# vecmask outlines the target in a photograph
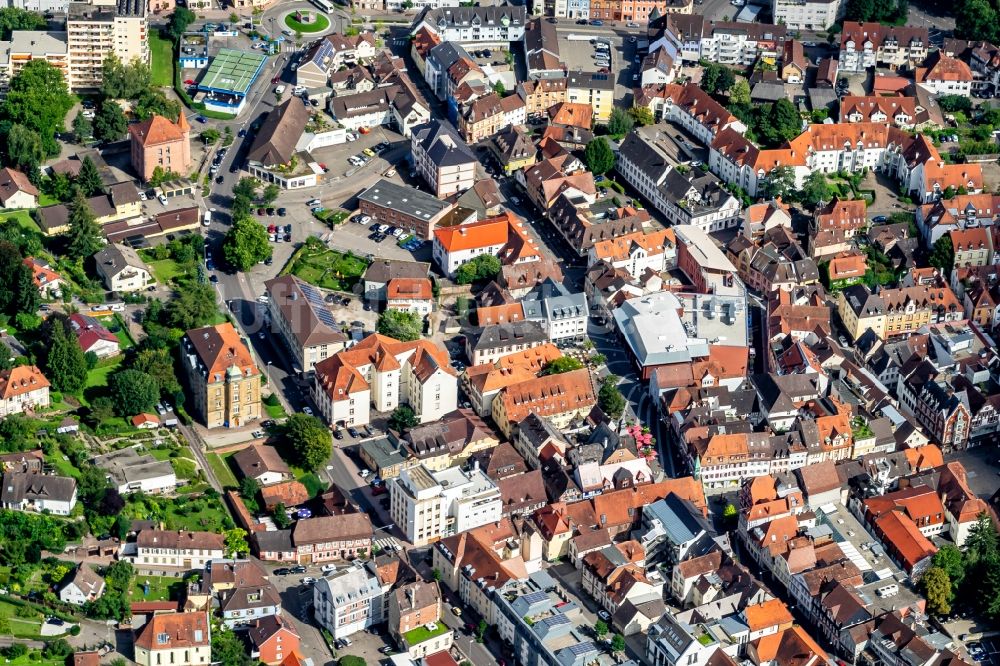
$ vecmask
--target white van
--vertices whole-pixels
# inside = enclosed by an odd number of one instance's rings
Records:
[[[203,212],[203,218],[202,222],[203,226],[210,226],[212,219],[212,215],[211,211],[207,210]]]
[[[274,90],[274,94],[278,96],[282,95],[285,90],[285,86],[283,85],[278,85]]]

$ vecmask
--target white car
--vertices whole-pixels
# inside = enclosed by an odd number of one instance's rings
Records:
[[[157,195],[157,200],[162,204],[160,205],[166,206],[168,202],[166,196],[162,194]]]
[[[139,190],[138,195],[141,201],[146,201],[147,197],[145,191]]]
[[[389,228],[389,226],[385,224],[380,224],[377,229],[378,233],[380,233],[384,234]]]
[[[307,576],[303,578],[302,577],[301,583],[304,585],[311,585],[315,583],[316,581],[317,580],[313,577]]]
[[[336,566],[332,564],[328,564],[321,567],[321,572],[325,574],[335,572],[336,570]]]
[[[370,216],[366,215],[362,215],[359,221],[359,223],[364,224],[368,224],[372,222],[372,218]]]
[[[303,413],[307,415],[313,415],[313,410],[308,406],[304,406],[302,410]]]
[[[392,235],[397,238],[400,238],[407,233],[404,229],[398,228],[394,230]]]
[[[309,200],[306,204],[307,206],[312,207],[321,205],[321,200],[317,198],[316,198]]]
[[[370,477],[370,471],[367,469],[363,469],[359,471],[359,476],[360,474],[361,478],[366,479],[369,475]]]

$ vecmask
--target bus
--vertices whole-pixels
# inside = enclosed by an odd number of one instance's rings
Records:
[[[334,3],[329,0],[311,0],[312,4],[313,4],[326,13],[329,14],[334,12]]]

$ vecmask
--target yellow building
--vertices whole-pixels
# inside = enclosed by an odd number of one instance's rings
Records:
[[[196,411],[202,418],[202,422],[207,428],[223,427],[238,428],[261,417],[261,376],[248,347],[230,322],[188,331],[183,338],[181,348],[183,366],[187,372],[189,384]]]
[[[844,289],[837,294],[837,307],[842,321],[850,336],[856,340],[870,328],[880,339],[912,333],[928,324],[962,320],[964,311],[956,296],[949,287],[921,285],[882,290],[877,295],[864,285],[854,285]]]
[[[567,74],[567,102],[589,104],[593,110],[593,118],[595,122],[606,123],[610,118],[614,103],[614,75],[598,72],[592,72],[572,71]]]
[[[155,614],[138,632],[134,642],[135,661],[141,666],[159,666],[163,665],[180,666],[207,666],[211,661],[211,631],[208,613],[204,612]]]

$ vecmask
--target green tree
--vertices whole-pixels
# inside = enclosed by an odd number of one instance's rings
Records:
[[[920,585],[926,598],[929,612],[939,615],[946,615],[951,611],[952,588],[951,580],[944,569],[931,566],[924,574],[920,581]]]
[[[271,183],[264,187],[261,193],[261,201],[265,206],[269,206],[275,202],[280,194],[281,189],[277,184]]]
[[[615,653],[619,653],[624,651],[626,643],[624,637],[620,634],[616,634],[612,637],[611,646],[611,650]]]
[[[793,197],[795,193],[795,179],[794,172],[790,167],[782,166],[774,169],[769,173],[763,182],[758,184],[758,196],[767,199],[771,199],[780,197],[786,200]]]
[[[93,136],[93,126],[90,119],[83,115],[81,110],[74,118],[72,127],[77,143],[82,143]]]
[[[16,267],[14,274],[13,287],[11,291],[12,299],[12,305],[8,310],[8,314],[13,314],[15,317],[22,314],[34,314],[38,309],[41,299],[38,289],[35,284],[32,270],[26,265],[22,263]]]
[[[45,153],[41,138],[37,132],[22,125],[16,124],[10,127],[7,137],[7,154],[10,164],[24,173],[30,175],[36,172],[45,157]]]
[[[247,271],[258,263],[272,257],[272,247],[268,240],[267,231],[260,223],[249,217],[241,217],[235,219],[223,241],[223,253],[228,263],[242,271]]]
[[[182,110],[181,106],[177,101],[167,98],[162,91],[155,89],[146,89],[133,101],[133,113],[139,120],[145,120],[156,114],[167,118],[173,122],[177,121]]]
[[[636,125],[641,126],[651,125],[655,122],[652,111],[647,107],[632,107],[629,111],[629,113]]]
[[[432,572],[432,579],[436,582],[440,582],[441,578],[442,578],[442,574],[439,568],[434,568]]]
[[[216,317],[218,310],[215,291],[210,285],[196,282],[185,282],[182,289],[180,289],[174,299],[169,302],[165,309],[165,316],[167,325],[184,330],[188,330],[209,324]]]
[[[345,655],[338,660],[338,666],[367,666],[366,661],[362,658],[357,656],[351,655]]]
[[[583,368],[583,364],[575,358],[570,356],[564,356],[555,359],[546,364],[541,374],[546,375],[560,374]]]
[[[233,196],[246,198],[251,201],[255,199],[260,185],[260,183],[256,178],[250,177],[242,177],[233,188]]]
[[[788,99],[783,98],[772,104],[769,115],[770,127],[774,133],[772,138],[775,143],[785,140],[789,140],[799,135],[802,130],[802,122],[798,111]]]
[[[980,515],[975,525],[971,529],[964,545],[965,549],[965,557],[968,565],[974,566],[984,562],[997,561],[1000,554],[998,550],[998,535],[986,513]]]
[[[388,309],[379,316],[376,327],[378,333],[403,342],[418,340],[421,336],[423,324],[421,317],[414,312],[402,310]]]
[[[174,359],[169,350],[164,348],[156,349],[142,348],[131,358],[130,367],[135,370],[148,375],[154,379],[159,387],[162,396],[173,397],[181,391],[181,387],[174,369]]]
[[[73,182],[83,193],[87,197],[95,196],[103,192],[104,185],[99,170],[89,155],[84,157],[81,163],[80,168]]]
[[[412,407],[404,404],[397,407],[390,416],[388,423],[390,428],[398,432],[404,432],[418,425],[419,421]]]
[[[272,513],[272,517],[275,524],[279,529],[286,529],[290,526],[292,522],[284,503],[279,503],[274,506]]]
[[[600,619],[595,622],[594,627],[594,632],[597,637],[601,638],[608,634],[609,629],[607,623]]]
[[[729,97],[730,104],[742,106],[749,106],[751,103],[751,89],[747,80],[742,78],[733,84],[730,90]]]
[[[618,137],[622,137],[626,135],[633,129],[635,122],[631,115],[619,107],[614,107],[611,113],[607,126],[609,134]]]
[[[331,454],[331,433],[319,419],[310,415],[297,413],[290,416],[282,426],[281,430],[297,464],[308,471],[312,471],[325,465]]]
[[[488,626],[487,622],[482,618],[478,623],[476,629],[476,640],[481,643],[483,642]]]
[[[869,21],[874,13],[875,9],[875,0],[848,0],[845,11],[845,17],[847,20],[863,22]]]
[[[241,640],[236,636],[234,632],[224,626],[214,628],[211,633],[211,661],[229,666],[254,666],[257,662],[249,656],[248,651]]]
[[[159,399],[160,391],[157,381],[151,376],[134,369],[125,369],[111,375],[109,382],[110,393],[118,416],[131,416],[151,411]]]
[[[611,418],[616,420],[620,418],[624,411],[626,401],[617,387],[619,378],[614,375],[607,375],[602,381],[598,393],[598,404],[601,410]]]
[[[738,515],[738,511],[735,505],[730,502],[724,507],[723,514],[723,518],[728,521],[732,522]]]
[[[239,493],[242,498],[248,500],[255,500],[257,495],[260,490],[260,485],[258,481],[251,477],[244,477],[240,482],[239,489]]]
[[[47,23],[42,14],[15,7],[0,8],[0,39],[7,40],[11,39],[11,33],[15,30],[45,30]]]
[[[152,79],[150,67],[139,59],[134,59],[128,64],[123,63],[111,52],[104,60],[102,66],[102,77],[101,92],[103,97],[107,99],[124,99],[133,100],[152,87]]]
[[[73,200],[69,206],[68,230],[67,235],[67,253],[76,260],[91,256],[102,248],[104,244],[101,237],[100,228],[86,198],[81,190],[77,190]]]
[[[504,84],[501,80],[496,80],[492,85],[492,89],[494,93],[500,97],[503,97],[506,93],[506,88]]]
[[[195,21],[197,17],[194,12],[182,7],[177,7],[171,16],[167,28],[167,34],[178,42],[190,24]]]
[[[615,160],[614,155],[606,138],[602,137],[598,137],[589,143],[584,150],[583,161],[591,172],[596,176],[602,175],[611,170],[614,166]]]
[[[205,144],[210,145],[216,143],[220,139],[221,135],[219,131],[213,128],[211,128],[201,132],[200,136]]]
[[[953,544],[943,544],[932,558],[932,565],[943,570],[947,573],[953,588],[957,589],[961,584],[965,575],[965,569],[966,565],[964,556],[961,550]]]
[[[118,560],[110,564],[105,571],[104,576],[108,588],[123,592],[127,592],[135,575],[135,571],[131,563],[126,560]]]
[[[73,195],[73,186],[68,175],[64,173],[54,173],[47,179],[42,181],[42,190],[54,198],[61,202],[69,201]]]
[[[938,98],[939,107],[944,111],[950,113],[960,112],[968,114],[971,110],[972,106],[971,101],[968,97],[953,94],[951,95],[945,95]]]
[[[96,139],[107,141],[117,141],[123,137],[127,129],[128,121],[121,107],[115,102],[111,100],[105,100],[95,117],[93,123],[94,135]]]
[[[54,389],[64,393],[75,393],[82,389],[87,380],[87,367],[82,348],[80,347],[67,316],[56,312],[48,318],[43,326],[43,335],[42,339],[46,340],[44,355],[46,374]]]
[[[462,265],[455,271],[455,279],[456,283],[462,285],[494,279],[500,272],[502,268],[501,264],[498,258],[492,255],[483,254],[476,257]]]
[[[230,558],[239,557],[249,553],[249,545],[247,541],[247,532],[243,529],[238,527],[224,531],[224,543],[225,555]]]
[[[961,0],[955,7],[955,25],[954,36],[961,39],[995,41],[997,36],[997,26],[998,14],[993,4],[985,0]],[[947,110],[944,105],[940,105],[940,99],[939,104],[943,110]]]
[[[41,59],[36,59],[25,64],[20,73],[11,80],[8,94],[0,110],[0,115],[12,124],[20,124],[38,133],[48,156],[59,155],[59,145],[55,138],[56,131],[63,131],[66,114],[74,106],[74,99],[70,94],[61,70]]]
[[[832,197],[832,191],[825,175],[819,171],[813,171],[805,180],[800,195],[801,202],[809,209],[814,209],[822,202],[828,202]]]
[[[954,263],[955,254],[952,242],[949,235],[942,235],[934,244],[932,250],[928,259],[928,263],[932,266],[939,269],[945,276],[950,276]]]

